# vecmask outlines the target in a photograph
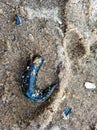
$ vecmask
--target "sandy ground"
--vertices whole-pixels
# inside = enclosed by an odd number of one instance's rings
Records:
[[[87,82],[91,82],[97,86],[97,21],[97,4],[96,0],[31,0],[0,0],[0,79],[1,77],[0,86],[0,130],[97,130],[97,87],[93,90],[86,89],[84,85],[86,81]],[[21,88],[22,84],[22,80],[21,78],[25,68],[27,67],[27,64],[35,54],[39,54],[44,57],[45,61],[38,74],[37,86],[41,86],[42,89],[54,82],[59,78],[60,82],[59,88],[52,94],[51,98],[44,102],[34,102],[28,99],[23,93]],[[63,116],[63,111],[67,106],[72,108],[72,112],[68,117]],[[22,25],[17,25],[15,21],[15,14],[19,14],[22,20]]]

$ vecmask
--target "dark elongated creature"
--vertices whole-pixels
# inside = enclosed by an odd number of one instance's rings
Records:
[[[58,82],[49,86],[49,87],[43,90],[37,89],[36,82],[38,72],[40,68],[44,61],[44,58],[41,56],[36,56],[33,60],[33,62],[29,65],[31,66],[27,67],[27,71],[26,71],[24,76],[23,77],[23,91],[26,96],[30,99],[34,101],[44,101],[48,99],[54,91],[59,85],[59,84]]]

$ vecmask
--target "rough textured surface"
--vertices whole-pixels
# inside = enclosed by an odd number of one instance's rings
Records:
[[[3,130],[97,130],[97,89],[93,90],[89,90],[84,87],[85,82],[90,82],[94,83],[97,88],[97,16],[97,0],[28,0],[1,0],[0,3],[0,79],[1,77],[0,86],[0,129]],[[37,85],[43,88],[55,81],[59,76],[60,82],[60,86],[54,93],[49,100],[43,103],[38,103],[31,101],[25,97],[21,90],[22,82],[21,77],[23,73],[28,61],[37,53],[41,55],[45,58],[45,62],[41,68],[38,75]],[[68,106],[72,108],[72,112],[69,117],[65,118],[63,115],[64,108]],[[19,14],[22,19],[22,25],[16,25],[15,20],[15,14]]]

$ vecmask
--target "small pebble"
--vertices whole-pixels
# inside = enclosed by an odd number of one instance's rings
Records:
[[[16,14],[15,17],[16,23],[17,25],[21,25],[22,23],[21,17],[20,16]]]
[[[11,51],[12,50],[11,41],[10,42],[7,38],[6,42],[8,50]]]
[[[28,37],[31,42],[34,42],[34,38],[32,34],[29,34]]]
[[[5,104],[7,102],[7,98],[4,94],[2,97],[2,102]]]
[[[62,24],[62,20],[60,19],[58,19],[58,23],[61,25]]]
[[[3,10],[1,8],[0,10],[0,15],[4,14],[3,13]]]
[[[95,84],[94,84],[90,82],[85,82],[85,88],[90,89],[95,89],[96,88]]]
[[[67,107],[64,111],[65,116],[68,116],[72,111],[71,112],[72,109],[68,107]]]
[[[26,16],[26,13],[23,7],[20,7],[20,12],[21,16],[24,16],[22,17]]]

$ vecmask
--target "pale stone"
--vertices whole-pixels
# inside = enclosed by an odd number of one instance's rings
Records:
[[[1,8],[0,10],[0,15],[4,14],[3,13],[3,10]]]
[[[29,34],[28,37],[31,42],[34,42],[34,38],[32,34]]]
[[[95,89],[96,88],[95,84],[94,84],[90,82],[85,82],[85,87],[88,89]]]
[[[26,12],[23,7],[20,7],[20,12],[21,16],[26,16]]]

